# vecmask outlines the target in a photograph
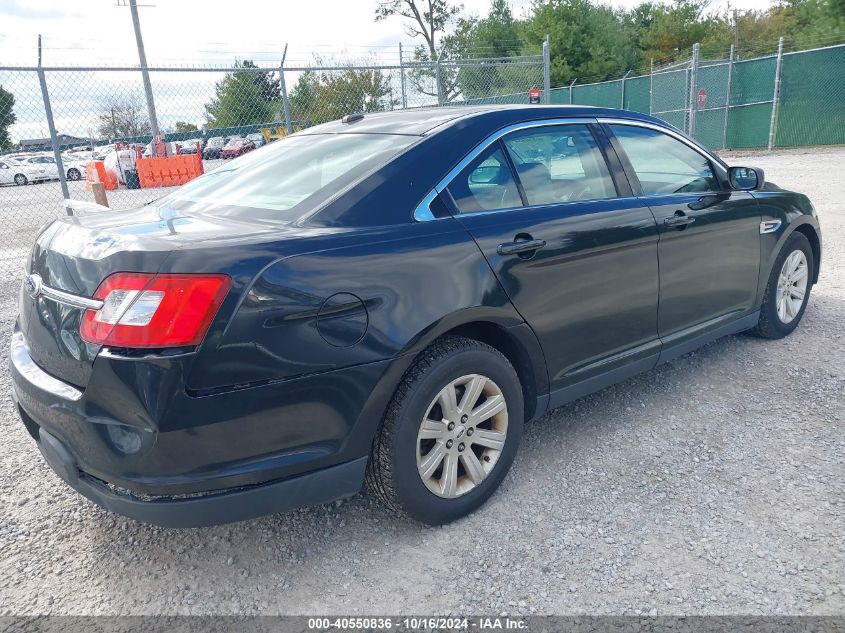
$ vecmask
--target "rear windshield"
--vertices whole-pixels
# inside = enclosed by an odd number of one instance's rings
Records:
[[[156,203],[169,204],[177,208],[188,206],[205,212],[236,213],[238,208],[253,210],[252,215],[269,219],[292,220],[300,217],[324,200],[399,153],[418,139],[414,136],[378,134],[317,134],[291,136],[266,145],[188,183]]]

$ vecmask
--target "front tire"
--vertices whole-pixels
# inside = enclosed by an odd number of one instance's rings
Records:
[[[22,186],[27,185],[28,181],[27,177],[23,174],[16,174],[14,177],[14,181],[17,185]]]
[[[367,485],[390,508],[429,525],[444,524],[466,515],[482,505],[497,489],[513,462],[522,434],[524,413],[522,389],[518,376],[507,358],[492,346],[470,339],[448,335],[437,341],[420,355],[403,379],[389,406],[374,443],[366,474]]]
[[[70,168],[67,173],[67,178],[72,181],[76,181],[80,180],[81,176],[81,172],[75,168]]]
[[[809,240],[802,233],[794,232],[785,242],[772,267],[761,307],[760,318],[754,333],[761,337],[771,339],[779,339],[788,335],[796,328],[802,317],[807,306],[815,272],[815,263],[813,251]]]

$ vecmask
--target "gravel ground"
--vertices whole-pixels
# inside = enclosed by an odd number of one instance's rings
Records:
[[[0,614],[276,614],[386,613],[637,614],[845,614],[845,262],[845,187],[839,174],[845,171],[845,149],[730,155],[727,160],[762,166],[772,182],[809,193],[819,210],[825,238],[822,275],[799,330],[783,341],[765,341],[745,336],[729,337],[648,373],[554,411],[528,427],[513,470],[491,502],[475,514],[449,526],[431,529],[394,517],[366,493],[348,501],[228,526],[178,531],[153,528],[103,512],[67,488],[45,465],[16,417],[9,395],[0,396],[0,512]],[[8,333],[15,311],[8,300],[0,305],[1,326]],[[4,372],[2,394],[10,392]]]

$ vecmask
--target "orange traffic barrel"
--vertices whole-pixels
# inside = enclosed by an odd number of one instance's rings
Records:
[[[118,188],[118,179],[115,175],[107,171],[103,161],[90,161],[87,166],[86,173],[86,180],[88,183],[101,182],[106,190],[114,190]]]

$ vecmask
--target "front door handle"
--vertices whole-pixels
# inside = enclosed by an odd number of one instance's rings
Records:
[[[664,224],[668,227],[681,229],[695,222],[695,217],[687,216],[682,210],[677,210],[674,215],[664,219]]]
[[[500,255],[523,254],[533,252],[542,248],[546,245],[546,241],[539,239],[532,239],[530,240],[520,240],[508,243],[500,244],[497,249],[497,253]]]

